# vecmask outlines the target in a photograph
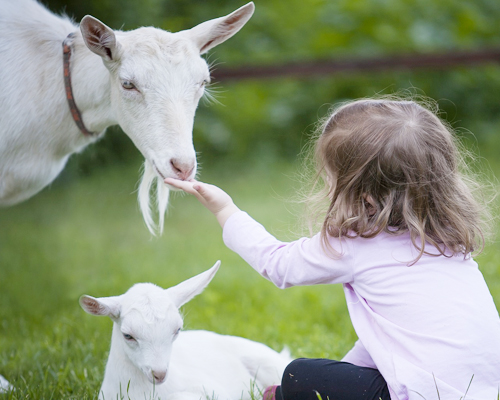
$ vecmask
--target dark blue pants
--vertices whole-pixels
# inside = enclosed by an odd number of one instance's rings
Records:
[[[302,358],[292,361],[286,368],[283,376],[281,386],[276,389],[276,400],[319,400],[318,393],[323,400],[391,400],[386,382],[377,369],[361,367],[345,362],[323,359],[308,359]]]

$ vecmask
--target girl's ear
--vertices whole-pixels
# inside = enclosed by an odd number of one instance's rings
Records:
[[[363,193],[363,198],[366,204],[366,207],[368,211],[368,215],[371,216],[372,216],[376,213],[377,207],[376,208],[376,203],[372,196],[365,193],[364,195]]]

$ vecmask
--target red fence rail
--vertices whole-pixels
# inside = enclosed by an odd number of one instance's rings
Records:
[[[299,78],[329,75],[340,73],[351,73],[368,71],[372,72],[386,70],[392,70],[439,69],[447,69],[459,66],[469,66],[488,63],[500,64],[500,49],[482,49],[484,50],[440,53],[415,54],[392,56],[388,56],[366,59],[347,59],[316,61],[262,66],[248,66],[236,68],[217,68],[212,74],[215,79],[219,81],[250,79],[268,79],[280,77],[294,77]]]

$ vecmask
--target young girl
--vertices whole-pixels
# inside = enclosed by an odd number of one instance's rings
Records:
[[[500,319],[487,286],[470,253],[483,243],[480,222],[481,210],[459,169],[461,159],[452,134],[436,115],[413,101],[375,100],[359,100],[339,107],[326,121],[314,148],[318,174],[327,184],[322,198],[329,203],[320,232],[311,238],[302,238],[290,243],[281,242],[268,233],[265,228],[239,209],[227,194],[215,186],[193,181],[189,182],[167,179],[166,183],[196,196],[217,218],[222,227],[224,243],[244,258],[255,270],[281,288],[293,286],[342,283],[351,319],[359,339],[341,361],[318,359],[297,359],[287,367],[280,386],[267,389],[265,395],[280,400],[317,400],[317,392],[325,400],[390,399],[493,400],[498,398],[500,385]]]

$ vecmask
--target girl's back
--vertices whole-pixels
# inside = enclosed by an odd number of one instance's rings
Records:
[[[353,360],[364,352],[365,358],[371,358],[384,377],[395,398],[436,398],[438,390],[442,399],[458,399],[464,396],[471,381],[468,397],[480,399],[497,398],[500,382],[500,319],[483,277],[470,254],[481,247],[485,231],[481,216],[488,210],[475,199],[474,192],[478,184],[464,174],[467,169],[453,132],[431,111],[412,101],[374,100],[360,100],[342,106],[330,115],[316,144],[316,158],[319,173],[325,177],[330,204],[323,225],[321,235],[326,248],[337,248],[337,258],[330,263],[351,263],[352,279],[343,283],[351,318],[365,351],[359,343],[345,359]],[[345,244],[341,250],[332,243],[340,240]]]
[[[383,233],[371,239],[346,239],[342,261],[352,264],[352,281],[343,285],[353,325],[368,353],[364,355],[367,360],[371,357],[398,399],[419,398],[416,392],[428,399],[436,397],[436,385],[442,399],[458,399],[464,395],[472,378],[468,399],[495,399],[498,393],[498,384],[500,380],[500,320],[492,298],[475,261],[462,255],[445,257],[424,254],[415,265],[408,264],[418,253],[412,244],[409,235],[393,236]],[[347,356],[347,361],[356,355]],[[428,244],[427,251],[432,249]]]

